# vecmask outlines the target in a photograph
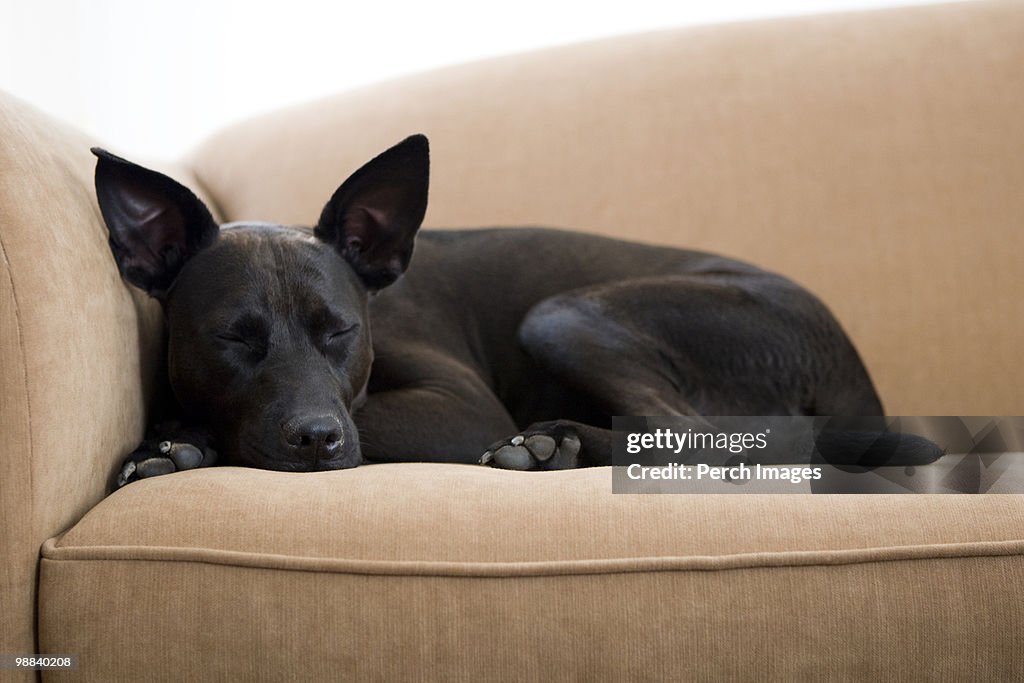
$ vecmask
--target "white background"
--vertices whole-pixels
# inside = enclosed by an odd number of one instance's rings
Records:
[[[0,0],[0,87],[85,130],[101,142],[140,156],[176,158],[208,134],[232,121],[275,108],[398,75],[494,55],[636,31],[774,16],[859,9],[898,4],[925,4],[922,0],[709,0],[701,1],[621,0],[617,2],[524,0],[494,3],[478,0],[363,1],[295,0],[267,4],[254,0]]]

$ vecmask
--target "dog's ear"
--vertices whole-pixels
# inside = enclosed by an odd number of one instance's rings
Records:
[[[412,253],[416,233],[422,222],[426,211],[429,179],[429,151],[427,137],[415,134],[384,152],[360,168],[339,187],[324,208],[315,230],[315,236],[333,245],[350,264],[369,289],[376,290],[391,284],[407,269]]]
[[[163,174],[144,168],[99,148],[93,148],[92,152],[98,157],[95,175],[97,198],[110,235],[109,243],[123,278],[158,299],[162,299],[186,261],[218,238],[218,227],[206,205],[187,188]]]

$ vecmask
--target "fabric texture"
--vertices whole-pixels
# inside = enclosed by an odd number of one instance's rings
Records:
[[[3,509],[0,542],[3,608],[0,612],[0,652],[34,653],[33,618],[37,558],[41,541],[69,526],[103,497],[117,453],[125,454],[142,432],[144,400],[142,358],[153,345],[151,312],[124,287],[113,264],[92,188],[92,158],[89,139],[53,121],[7,95],[0,96],[0,231],[0,424],[0,505]]]
[[[193,679],[497,680],[758,679],[852,678],[1010,680],[1024,670],[1018,592],[1024,576],[1024,509],[1017,496],[632,496],[611,494],[611,470],[604,468],[541,474],[508,472],[458,465],[400,464],[308,475],[225,468],[171,475],[134,484],[103,501],[72,529],[43,548],[41,625],[44,649],[79,654],[74,680]]]
[[[159,352],[160,318],[156,305],[122,283],[107,244],[107,233],[96,203],[93,186],[94,157],[89,150],[94,141],[10,96],[0,92],[0,520],[0,605],[0,653],[35,653],[33,620],[38,552],[43,540],[69,527],[106,494],[116,464],[142,437],[147,396],[153,385]],[[185,182],[198,185],[183,168],[166,168]]]

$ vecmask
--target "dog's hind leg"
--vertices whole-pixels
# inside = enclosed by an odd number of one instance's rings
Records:
[[[549,374],[600,407],[607,419],[603,425],[585,425],[564,420],[535,423],[517,435],[492,444],[482,459],[496,466],[517,469],[551,469],[611,463],[611,415],[796,415],[812,413],[823,389],[832,384],[843,388],[842,404],[850,414],[879,414],[881,408],[866,372],[848,339],[825,308],[813,296],[784,279],[761,272],[641,278],[576,290],[544,300],[529,311],[518,330],[522,347]]]

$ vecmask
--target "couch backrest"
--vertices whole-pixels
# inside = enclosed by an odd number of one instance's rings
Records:
[[[338,182],[365,160],[411,132],[423,131],[432,139],[433,173],[428,225],[446,227],[546,224],[727,253],[785,273],[814,290],[832,307],[861,350],[890,414],[1016,414],[1024,408],[1024,307],[1021,303],[1024,236],[1024,3],[966,3],[672,30],[531,53],[418,75],[272,114],[225,130],[194,154],[192,165],[227,217],[311,223]]]

